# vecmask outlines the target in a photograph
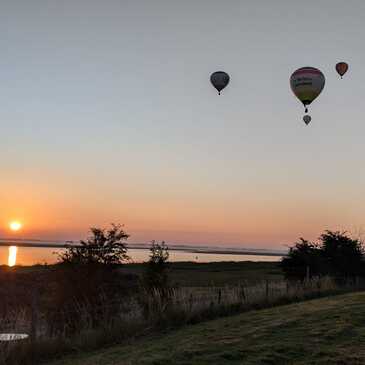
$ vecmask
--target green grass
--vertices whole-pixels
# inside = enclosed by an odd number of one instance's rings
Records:
[[[278,262],[255,262],[243,261],[241,262],[218,262],[206,263],[184,262],[172,262],[170,265],[170,275],[171,283],[175,285],[187,287],[220,286],[235,285],[241,283],[253,284],[266,280],[274,281],[284,279]],[[3,264],[0,269],[7,271],[11,271],[19,273],[32,273],[52,269],[54,265],[17,266],[13,268],[9,268]],[[120,272],[141,275],[145,269],[145,264],[138,263],[136,264],[127,264],[121,265]]]
[[[214,320],[177,330],[143,338],[125,345],[111,347],[94,353],[82,354],[51,363],[53,365],[156,365],[160,364],[168,365],[243,364],[247,365],[270,364],[274,365],[289,364],[298,365],[321,364],[340,364],[344,365],[365,364],[365,293],[352,293],[267,309],[248,312],[240,315]]]
[[[177,262],[171,263],[170,279],[173,284],[177,284],[186,287],[216,286],[233,285],[244,282],[249,283],[254,283],[266,280],[281,280],[283,276],[278,262],[249,262],[219,262],[205,263],[183,262]],[[128,264],[123,266],[122,271],[128,273],[141,274],[144,269],[144,264]]]

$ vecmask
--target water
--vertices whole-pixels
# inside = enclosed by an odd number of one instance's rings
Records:
[[[186,251],[180,251],[170,250],[170,261],[182,261],[205,262],[232,261],[280,261],[282,257],[278,256],[252,255],[236,254],[210,253],[197,253]],[[51,248],[18,247],[17,253],[16,264],[25,266],[37,264],[52,264],[57,262],[58,255],[62,253],[65,249]],[[131,258],[132,262],[141,262],[148,261],[150,253],[148,249],[129,249],[128,253]],[[9,252],[8,247],[0,247],[0,265],[7,264]]]
[[[280,261],[282,257],[280,256],[251,255],[235,254],[208,253],[198,253],[183,251],[176,251],[170,250],[170,261],[184,261],[207,262],[230,261]],[[135,262],[140,262],[147,261],[149,257],[149,250],[145,249],[131,249],[127,251]]]

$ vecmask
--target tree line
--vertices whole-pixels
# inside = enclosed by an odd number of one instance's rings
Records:
[[[319,237],[318,242],[311,242],[302,238],[290,248],[287,256],[283,258],[280,264],[286,279],[291,280],[303,280],[314,277],[323,276],[330,276],[339,281],[351,279],[365,275],[365,259],[363,245],[361,240],[352,238],[345,232],[333,231],[327,230]]]

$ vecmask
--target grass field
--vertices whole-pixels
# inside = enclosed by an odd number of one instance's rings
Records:
[[[283,279],[282,273],[278,262],[246,262],[219,262],[205,263],[183,262],[172,262],[170,268],[170,278],[172,283],[180,286],[189,287],[216,286],[233,285],[244,282],[249,283],[256,283],[267,279],[271,281]],[[123,266],[122,270],[129,273],[140,274],[144,271],[144,264],[128,264]]]
[[[222,286],[229,285],[234,285],[242,283],[252,284],[266,280],[274,281],[283,279],[282,271],[279,266],[279,262],[255,262],[243,261],[241,262],[218,262],[206,263],[184,262],[172,262],[170,265],[170,279],[172,284],[184,287]],[[21,273],[32,273],[52,269],[53,265],[46,266],[42,265],[36,265],[32,266],[18,266],[11,269],[13,271]],[[127,264],[121,265],[120,272],[140,275],[145,271],[145,264],[138,263],[136,264]],[[0,266],[1,270],[9,271],[10,269],[7,266]]]
[[[300,303],[249,312],[239,315],[211,321],[178,330],[136,340],[128,345],[112,347],[96,353],[83,354],[51,363],[53,365],[97,365],[170,364],[182,365],[243,364],[247,365],[268,364],[280,365],[285,364],[301,365],[316,364],[340,364],[344,365],[365,364],[365,293],[354,293],[308,301]]]

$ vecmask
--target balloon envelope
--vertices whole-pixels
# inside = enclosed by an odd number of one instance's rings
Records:
[[[340,62],[336,64],[336,69],[337,73],[341,76],[341,79],[343,75],[347,72],[348,68],[349,67],[347,63],[343,62]]]
[[[323,89],[325,84],[325,78],[322,72],[316,68],[310,67],[304,67],[295,71],[291,76],[290,81],[290,85],[293,92],[296,96],[305,106],[311,104],[319,95]]]
[[[211,75],[210,80],[212,84],[217,90],[220,95],[221,90],[223,90],[228,84],[230,80],[230,79],[229,75],[225,72],[221,71],[216,71],[218,72],[215,72]]]

